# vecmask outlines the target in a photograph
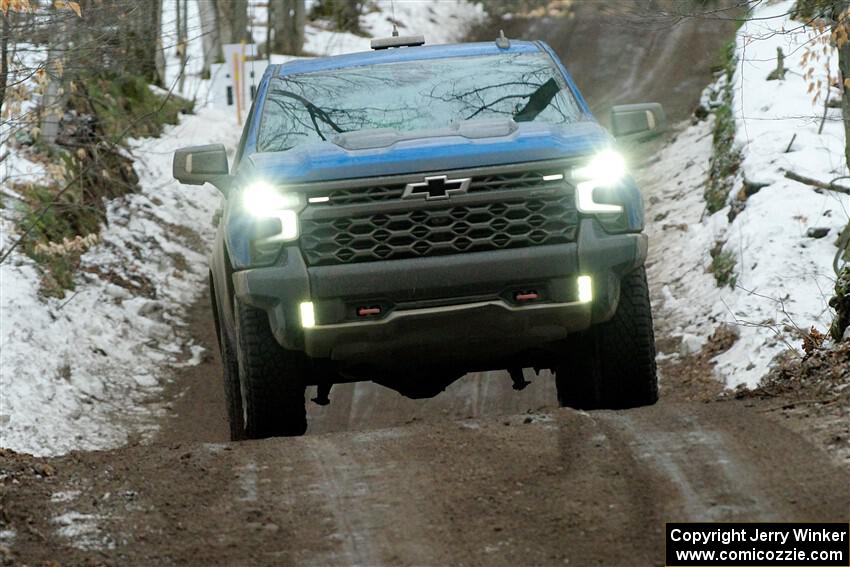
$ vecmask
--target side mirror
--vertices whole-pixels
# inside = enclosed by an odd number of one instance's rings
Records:
[[[666,116],[660,103],[643,103],[641,104],[622,105],[613,107],[611,111],[611,125],[612,133],[619,141],[640,141],[648,139],[657,135],[664,131],[666,127]]]
[[[175,151],[173,159],[173,177],[182,183],[192,185],[202,185],[207,181],[225,192],[229,186],[229,167],[225,147],[221,144],[197,146],[183,148]]]

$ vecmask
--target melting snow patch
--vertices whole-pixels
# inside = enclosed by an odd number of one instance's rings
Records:
[[[105,517],[94,514],[86,514],[70,511],[52,519],[54,524],[58,524],[57,534],[62,537],[68,539],[73,547],[81,550],[92,551],[115,548],[115,542],[107,535],[102,532],[97,523]]]
[[[385,429],[380,429],[355,433],[352,437],[352,441],[356,443],[371,443],[377,441],[402,438],[408,436],[409,432],[396,428],[389,428]]]
[[[70,501],[75,499],[79,497],[81,491],[75,490],[70,490],[66,491],[60,491],[56,492],[51,495],[51,503],[61,503]]]

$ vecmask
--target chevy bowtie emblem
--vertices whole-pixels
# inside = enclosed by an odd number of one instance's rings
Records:
[[[445,175],[425,177],[424,182],[411,183],[407,184],[403,196],[404,199],[421,198],[428,200],[445,199],[449,198],[451,194],[462,194],[467,192],[471,180],[470,178],[456,179],[448,179]]]

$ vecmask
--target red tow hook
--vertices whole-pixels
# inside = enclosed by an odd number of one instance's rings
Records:
[[[539,294],[535,291],[525,291],[521,292],[517,292],[515,295],[515,300],[519,302],[531,301],[536,300],[540,298]]]
[[[367,317],[380,314],[382,309],[378,306],[374,306],[372,307],[359,307],[357,310],[357,315],[360,317]]]

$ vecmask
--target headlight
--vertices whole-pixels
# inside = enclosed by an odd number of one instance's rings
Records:
[[[264,182],[258,182],[248,186],[243,192],[242,201],[243,207],[250,213],[255,216],[262,217],[283,209],[297,209],[300,204],[300,198],[298,194],[285,193]]]
[[[611,149],[607,149],[595,155],[587,165],[573,170],[572,174],[574,179],[578,182],[576,186],[576,199],[578,211],[585,213],[618,213],[623,211],[623,206],[607,203],[599,203],[594,200],[594,192],[596,188],[611,186],[620,182],[626,174],[626,166],[625,161],[621,154]]]
[[[250,214],[259,219],[277,219],[280,224],[279,230],[274,230],[274,234],[266,235],[258,242],[259,244],[288,241],[298,238],[299,233],[298,220],[298,210],[301,205],[301,194],[286,193],[265,182],[257,182],[246,187],[243,191],[241,198],[243,208]]]

